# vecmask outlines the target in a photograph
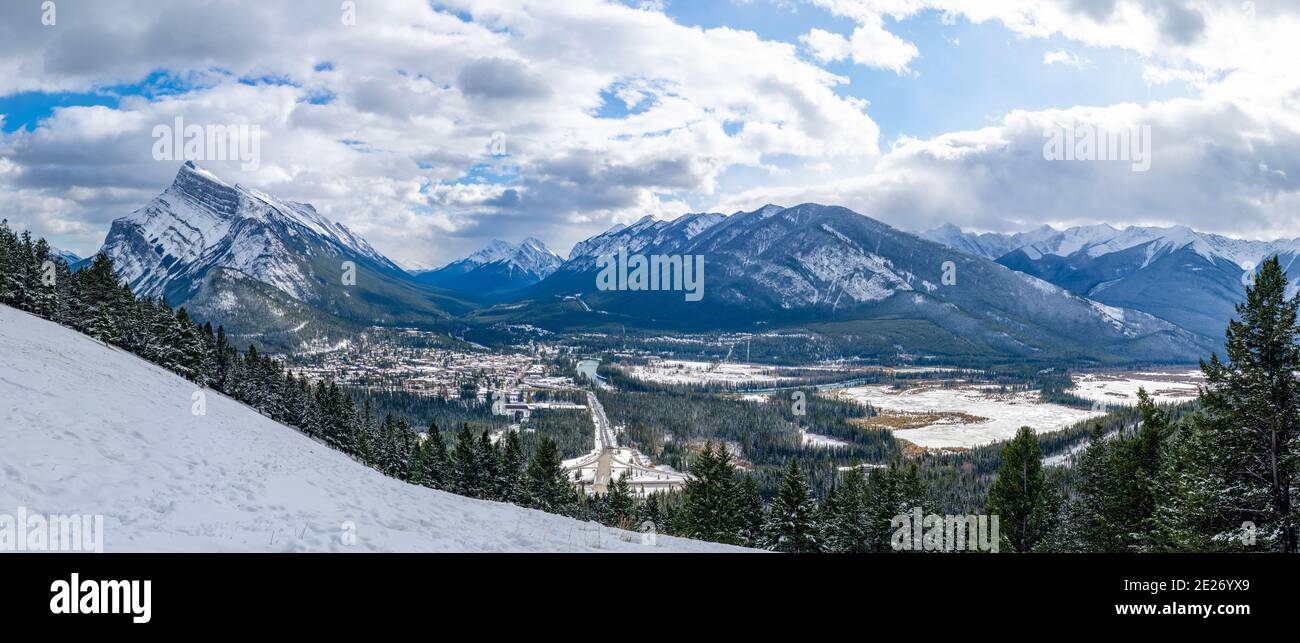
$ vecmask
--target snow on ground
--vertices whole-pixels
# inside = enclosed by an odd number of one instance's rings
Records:
[[[1180,370],[1165,372],[1107,372],[1085,373],[1075,377],[1075,388],[1069,391],[1083,398],[1110,405],[1136,405],[1138,388],[1144,388],[1157,403],[1178,403],[1197,399],[1197,386],[1205,383],[1203,374],[1198,370]]]
[[[634,366],[631,370],[631,376],[644,381],[672,384],[729,384],[776,383],[782,379],[774,374],[776,369],[766,366],[751,364],[729,363],[716,364],[711,362],[680,360],[655,359],[646,364]]]
[[[105,552],[378,551],[466,551],[577,552],[736,551],[740,549],[660,535],[655,546],[643,545],[640,535],[504,504],[469,499],[390,479],[218,393],[198,390],[192,383],[117,349],[110,348],[75,332],[8,307],[0,308],[0,514],[13,515],[23,506],[29,514],[103,514]],[[206,415],[192,414],[195,392],[206,394]],[[349,534],[356,536],[354,545],[343,544]]]
[[[800,431],[803,441],[803,446],[819,448],[847,446],[851,443],[834,437],[814,433],[801,429]]]
[[[900,390],[888,386],[870,385],[837,390],[834,394],[872,405],[883,414],[895,413],[908,414],[942,413],[946,415],[922,427],[895,430],[896,437],[926,448],[967,448],[1012,438],[1021,426],[1029,426],[1039,433],[1054,431],[1104,413],[1040,402],[1037,392],[1002,394],[988,387],[968,386],[958,388],[916,387]],[[975,416],[983,421],[968,422],[954,415],[959,413]]]

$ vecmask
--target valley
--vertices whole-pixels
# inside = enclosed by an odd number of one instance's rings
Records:
[[[331,421],[291,406],[276,412],[301,426],[358,425],[331,438],[386,474],[430,485],[417,445],[443,445],[459,479],[449,487],[476,498],[511,497],[481,486],[510,454],[511,467],[559,484],[539,506],[622,525],[629,514],[604,514],[612,498],[625,496],[650,514],[677,506],[703,460],[724,456],[763,502],[775,498],[792,462],[800,463],[813,496],[827,493],[851,470],[922,477],[944,510],[967,511],[979,505],[1001,448],[1025,426],[1042,441],[1041,462],[1067,476],[1095,423],[1111,433],[1131,430],[1139,388],[1168,409],[1185,412],[1203,382],[1188,364],[1216,349],[1219,341],[1203,333],[1215,319],[1168,314],[1154,298],[1110,299],[1121,281],[1154,289],[1162,272],[1142,272],[1170,251],[1218,261],[1216,252],[1260,251],[1173,233],[1043,229],[1022,236],[970,235],[951,228],[917,236],[840,207],[809,204],[724,214],[695,212],[668,221],[646,218],[581,241],[564,259],[530,236],[517,244],[498,240],[442,267],[408,272],[310,207],[226,182],[188,162],[170,187],[146,207],[115,222],[101,256],[68,267],[105,280],[112,269],[135,292],[188,307],[223,360],[282,375],[319,408],[353,408]],[[609,252],[705,256],[707,296],[695,303],[675,292],[597,289],[597,258]],[[1148,256],[1149,264],[1083,268],[1083,256],[1109,257],[1095,247]],[[1085,284],[1093,272],[1107,279]]]

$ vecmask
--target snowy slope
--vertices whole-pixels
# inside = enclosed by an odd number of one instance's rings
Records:
[[[660,536],[656,546],[643,545],[641,536],[500,503],[473,500],[400,482],[382,475],[218,393],[206,391],[206,415],[192,415],[194,384],[128,354],[105,346],[81,334],[8,307],[0,306],[0,475],[0,513],[14,514],[19,506],[42,514],[103,514],[105,551],[517,551],[540,552],[593,551],[739,551],[732,547]],[[354,523],[355,544],[344,545],[342,525]]]

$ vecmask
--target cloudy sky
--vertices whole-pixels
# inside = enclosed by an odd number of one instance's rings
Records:
[[[9,0],[0,7],[0,216],[83,255],[98,248],[112,220],[139,208],[169,184],[181,160],[155,159],[153,129],[162,124],[256,125],[260,134],[259,162],[199,160],[225,179],[315,206],[368,238],[378,250],[409,266],[441,264],[495,239],[538,237],[564,256],[573,243],[621,222],[812,201],[845,206],[910,231],[947,223],[991,232],[1089,223],[1183,225],[1245,238],[1300,237],[1300,2],[1289,0],[667,0],[654,1],[180,0],[173,2],[98,0]],[[1061,130],[1151,133],[1150,170],[1135,173],[1131,162],[1046,160],[1046,133]]]

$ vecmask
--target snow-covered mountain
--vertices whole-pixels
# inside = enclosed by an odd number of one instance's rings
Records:
[[[69,266],[73,266],[84,259],[71,251],[63,250],[53,246],[50,247],[50,252],[55,255],[62,258]]]
[[[995,233],[966,233],[953,224],[945,224],[937,228],[921,233],[921,237],[967,253],[993,260],[1015,249],[1045,240],[1058,232],[1046,224],[1036,230],[1010,235]]]
[[[548,249],[543,242],[530,236],[517,245],[496,239],[480,250],[437,269],[413,273],[420,282],[477,297],[511,292],[536,283],[549,276],[564,260]]]
[[[1200,232],[1184,226],[1116,228],[1102,224],[1057,230],[1045,227],[1031,232],[1012,235],[963,233],[951,225],[929,231],[925,236],[959,250],[988,258],[1105,304],[1141,310],[1208,337],[1219,339],[1238,302],[1244,297],[1243,286],[1260,262],[1276,254],[1293,280],[1289,294],[1296,293],[1295,277],[1300,276],[1300,239],[1265,241],[1241,240]]]
[[[973,354],[1032,355],[1060,353],[1124,355],[1136,359],[1194,359],[1205,352],[1206,341],[1173,325],[1136,310],[1099,304],[989,260],[947,248],[840,207],[806,204],[791,208],[769,206],[728,216],[692,214],[670,221],[644,219],[629,227],[613,229],[577,245],[569,260],[544,281],[520,294],[533,302],[519,313],[536,322],[567,325],[617,323],[667,329],[754,329],[796,324],[836,325],[834,331],[866,337],[885,353],[931,353],[938,345]],[[682,292],[599,290],[596,286],[596,256],[616,253],[621,246],[630,254],[702,255],[706,266],[702,301],[686,302]],[[944,285],[944,265],[951,260],[957,283]]]
[[[413,322],[445,318],[448,312],[461,312],[469,307],[444,294],[425,288],[345,226],[320,215],[311,205],[282,200],[260,191],[226,182],[188,161],[179,170],[173,183],[143,208],[114,221],[101,250],[114,260],[118,273],[138,295],[163,296],[174,305],[187,304],[221,319],[241,293],[230,290],[230,284],[251,281],[267,285],[289,300],[305,303],[325,315],[366,322]],[[305,320],[284,318],[281,325],[294,328]],[[349,284],[344,274],[354,268],[356,278]],[[269,329],[250,328],[249,332],[262,332]],[[226,287],[224,291],[214,286],[218,281]],[[227,323],[238,324],[240,320],[226,318]]]
[[[155,297],[174,291],[174,283],[214,266],[235,269],[270,285],[301,301],[311,297],[312,279],[297,261],[288,243],[294,237],[304,237],[335,248],[339,255],[356,255],[390,271],[401,270],[341,224],[327,220],[310,205],[281,200],[251,188],[229,184],[188,160],[180,169],[173,183],[145,207],[114,221],[103,249],[115,262],[120,277],[128,281],[137,294]]]
[[[46,320],[0,304],[0,442],[4,458],[0,459],[0,513],[25,507],[29,515],[103,515],[103,549],[107,552],[494,552],[623,552],[742,551],[733,547],[663,536],[646,545],[640,535],[502,503],[476,500],[405,483],[383,475],[227,397],[196,385],[159,367]],[[205,396],[204,414],[193,413],[197,393]]]
[[[669,221],[655,219],[648,215],[629,226],[616,225],[605,232],[578,243],[574,246],[564,267],[567,270],[594,268],[596,257],[616,253],[619,248],[626,248],[628,253],[639,253],[643,248],[685,244],[716,225],[729,219],[726,214],[714,213],[690,213]],[[768,205],[759,211],[774,213],[781,210],[780,206]]]

